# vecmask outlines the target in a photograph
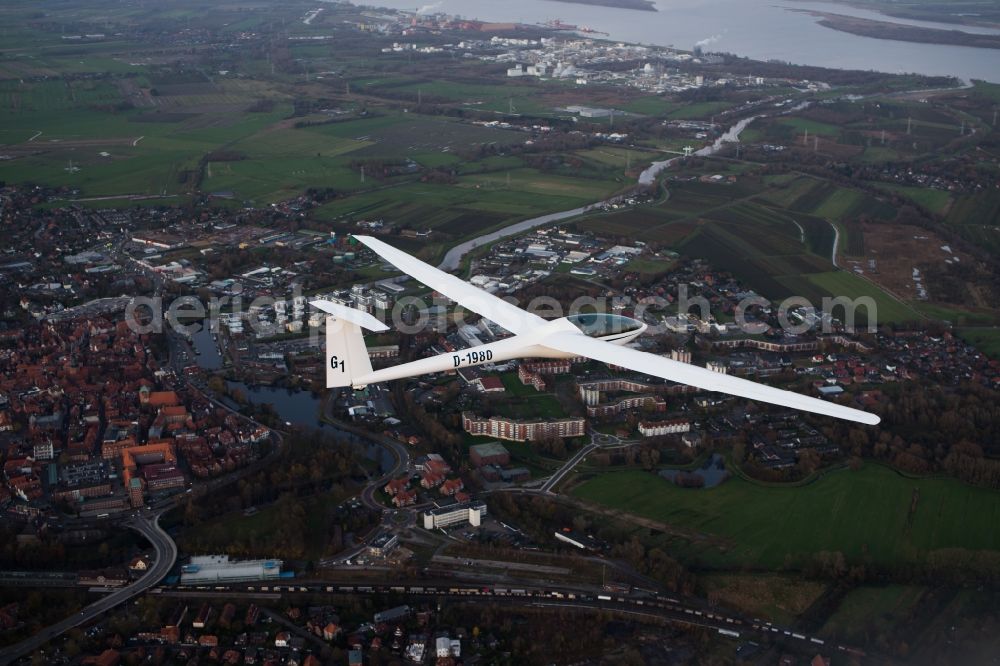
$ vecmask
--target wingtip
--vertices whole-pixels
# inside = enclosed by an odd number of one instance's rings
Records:
[[[866,412],[861,412],[864,416],[859,419],[860,422],[869,425],[879,425],[881,421],[880,417],[874,414]]]

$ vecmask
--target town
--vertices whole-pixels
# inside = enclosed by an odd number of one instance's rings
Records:
[[[170,6],[45,1],[0,8],[11,44],[0,61],[0,224],[6,239],[0,265],[0,663],[454,664],[751,663],[809,664],[978,663],[991,653],[1000,542],[992,523],[1000,481],[1000,403],[997,85],[942,76],[831,69],[715,52],[715,37],[678,45],[632,44],[604,33],[612,24],[575,25],[552,18],[502,22],[452,15],[455,6],[431,5],[413,11],[305,1],[211,6],[184,0]],[[492,361],[357,388],[328,388],[327,315],[313,301],[359,309],[389,327],[363,337],[374,371],[506,340],[512,332],[401,272],[364,243],[370,236],[546,319],[607,313],[632,318],[646,327],[629,345],[636,350],[879,416],[873,427],[708,391],[578,356]]]

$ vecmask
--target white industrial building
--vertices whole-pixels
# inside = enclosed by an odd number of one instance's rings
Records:
[[[430,510],[423,514],[423,524],[425,529],[437,529],[465,522],[473,526],[479,526],[483,516],[487,515],[487,508],[484,502],[478,501],[441,507]]]
[[[278,578],[281,572],[282,560],[252,560],[242,561],[230,560],[227,555],[206,555],[202,556],[192,556],[189,564],[182,566],[180,584],[185,585],[194,585],[219,582],[262,580]]]

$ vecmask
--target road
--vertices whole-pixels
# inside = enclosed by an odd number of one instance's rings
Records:
[[[361,492],[358,498],[366,508],[383,513],[381,527],[371,530],[366,539],[354,547],[335,556],[321,561],[320,566],[331,567],[351,559],[362,553],[367,548],[367,544],[382,534],[390,531],[412,527],[415,523],[416,517],[415,510],[403,511],[390,510],[376,500],[375,495],[388,481],[405,473],[410,469],[410,454],[404,445],[395,440],[351,427],[335,418],[335,392],[330,392],[323,406],[323,418],[345,432],[373,444],[388,449],[396,460],[394,466],[378,478],[370,481]],[[405,513],[406,521],[399,521],[397,517]]]
[[[456,270],[461,264],[462,258],[474,249],[537,227],[576,217],[599,207],[608,201],[600,201],[595,203],[565,211],[548,214],[525,220],[475,238],[455,246],[448,251],[438,268],[445,271]],[[698,156],[709,156],[719,151],[725,143],[738,141],[740,133],[759,116],[754,116],[740,120],[731,127],[712,144],[704,147],[693,153]],[[677,157],[659,162],[655,162],[639,175],[638,186],[652,186],[661,172],[682,157]]]
[[[17,659],[27,656],[51,640],[72,628],[88,623],[104,613],[130,600],[160,582],[173,567],[177,559],[177,546],[170,537],[158,524],[160,513],[148,513],[136,517],[125,524],[140,533],[153,545],[156,555],[152,568],[144,575],[132,584],[114,591],[88,606],[82,611],[42,630],[38,633],[21,642],[0,650],[0,664],[8,664]]]
[[[595,443],[591,443],[580,450],[572,457],[543,484],[539,490],[542,493],[551,493],[553,488],[568,474],[569,474],[576,465],[592,452],[601,447]]]
[[[331,392],[327,397],[323,407],[323,415],[324,419],[346,432],[389,450],[395,458],[396,462],[392,469],[367,485],[360,495],[360,499],[365,506],[376,511],[383,511],[387,508],[375,500],[375,493],[393,478],[400,476],[410,468],[410,454],[404,445],[392,439],[350,427],[338,421],[334,416],[335,408],[335,393]]]
[[[625,441],[613,436],[591,431],[591,443],[583,448],[567,461],[537,489],[523,489],[530,492],[553,494],[553,489],[588,455],[597,449],[616,449],[631,446],[633,442]]]
[[[834,222],[827,220],[834,232],[834,237],[831,254],[831,262],[834,267],[839,269],[840,267],[837,261],[838,247],[839,249],[840,234],[838,226]]]
[[[494,605],[529,606],[548,608],[564,608],[626,615],[634,618],[694,625],[715,629],[734,639],[761,638],[767,636],[770,640],[795,644],[813,649],[823,646],[859,657],[866,655],[862,650],[845,644],[829,643],[817,636],[800,633],[793,629],[696,602],[673,595],[634,588],[628,591],[608,592],[592,585],[557,583],[518,582],[514,579],[499,585],[491,573],[480,576],[482,582],[456,582],[453,577],[387,581],[375,583],[361,582],[352,576],[340,581],[300,580],[292,584],[248,583],[198,588],[164,588],[158,593],[170,597],[230,600],[243,597],[252,598],[278,593],[286,597],[300,595],[331,594],[359,595],[390,594],[397,596],[410,596],[420,599],[445,597],[460,600],[466,599]]]

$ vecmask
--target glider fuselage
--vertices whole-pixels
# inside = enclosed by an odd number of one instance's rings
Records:
[[[556,331],[573,332],[617,345],[624,345],[634,340],[649,327],[644,323],[621,315],[597,313],[587,313],[548,321],[537,330],[529,333],[466,349],[458,350],[379,370],[353,379],[353,387],[359,388],[376,383],[423,375],[456,370],[463,368],[524,358],[572,358],[576,355],[547,347],[537,341]]]

